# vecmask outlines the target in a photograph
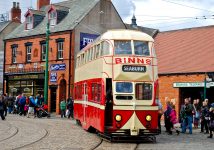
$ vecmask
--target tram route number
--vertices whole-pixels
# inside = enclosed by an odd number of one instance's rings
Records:
[[[127,65],[123,65],[122,67],[122,71],[125,72],[146,72],[146,67],[144,66],[135,66]]]

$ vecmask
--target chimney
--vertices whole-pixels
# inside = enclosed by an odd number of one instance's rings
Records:
[[[11,20],[14,22],[21,23],[21,10],[18,2],[13,2],[13,7],[11,9]]]
[[[37,0],[37,10],[40,10],[41,7],[48,5],[50,5],[50,0]]]
[[[137,28],[136,18],[135,15],[133,15],[132,20],[131,27],[133,28]]]

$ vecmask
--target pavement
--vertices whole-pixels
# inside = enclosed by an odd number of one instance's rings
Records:
[[[182,150],[213,150],[214,144],[214,139],[207,139],[208,134],[202,134],[199,129],[193,130],[193,134],[191,135],[187,133],[178,135],[174,132],[173,135],[169,135],[163,131],[160,135],[157,136],[157,143],[143,143],[139,144],[131,143],[110,143],[103,140],[101,144],[101,140],[96,134],[87,132],[77,125],[76,124],[75,120],[64,118],[61,119],[60,116],[52,115],[50,119],[46,118],[29,118],[22,116],[9,114],[6,118],[6,121],[0,120],[0,150],[52,150],[90,150],[94,149],[103,150],[132,150],[136,149],[141,150]]]

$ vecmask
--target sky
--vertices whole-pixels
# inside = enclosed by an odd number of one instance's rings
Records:
[[[175,30],[185,28],[198,27],[203,26],[214,25],[214,0],[111,0],[125,23],[131,23],[131,19],[134,13],[137,20],[137,24],[141,26],[153,28],[158,29],[161,31]],[[0,0],[0,14],[4,13],[9,12],[12,6],[13,1],[19,2],[22,10],[22,18],[24,18],[24,15],[29,7],[36,9],[36,0]],[[51,3],[61,2],[66,0],[51,0]]]

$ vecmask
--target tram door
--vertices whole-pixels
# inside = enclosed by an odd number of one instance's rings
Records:
[[[88,105],[87,107],[88,96],[87,87],[87,83],[84,83],[83,86],[83,123],[86,124],[86,120],[87,110]]]
[[[105,125],[106,127],[111,126],[112,126],[113,120],[113,97],[112,84],[112,80],[111,78],[107,78],[106,81],[106,96],[105,101],[106,99],[105,114]]]

